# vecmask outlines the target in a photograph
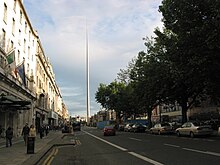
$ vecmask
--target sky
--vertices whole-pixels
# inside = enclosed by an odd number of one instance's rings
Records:
[[[52,65],[57,85],[60,89],[63,100],[71,116],[86,116],[86,39],[86,30],[88,33],[88,43],[90,79],[90,104],[91,116],[97,113],[102,108],[100,104],[95,101],[95,94],[98,89],[100,83],[109,84],[115,80],[121,69],[125,69],[133,58],[137,56],[138,52],[145,50],[143,38],[154,36],[153,30],[158,26],[161,30],[162,24],[161,20],[162,16],[158,11],[158,7],[161,3],[161,0],[24,0],[24,5],[32,26],[38,32],[45,54],[49,59]]]

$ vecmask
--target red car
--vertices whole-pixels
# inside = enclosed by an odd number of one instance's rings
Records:
[[[111,135],[115,136],[116,135],[116,131],[114,126],[110,125],[112,126],[105,126],[103,130],[104,136]]]

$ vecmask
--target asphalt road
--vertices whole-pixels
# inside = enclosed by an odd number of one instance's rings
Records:
[[[81,130],[83,131],[76,132],[74,137],[67,137],[69,141],[75,140],[76,144],[75,146],[62,146],[54,148],[45,158],[48,164],[56,165],[58,164],[67,165],[65,164],[78,165],[140,165],[144,164],[169,165],[216,165],[220,164],[220,138],[201,137],[197,138],[181,137],[165,135],[154,135],[142,133],[117,132],[116,136],[103,136],[102,130],[86,127]]]

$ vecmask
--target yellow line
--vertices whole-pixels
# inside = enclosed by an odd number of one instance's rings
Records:
[[[75,140],[75,144],[77,145],[81,145],[81,144],[80,140]]]
[[[48,162],[51,162],[51,159],[52,157],[55,153],[57,149],[58,148],[53,148],[53,150],[52,151],[43,163],[42,165],[48,165]]]
[[[47,165],[51,165],[52,160],[53,162],[54,157],[52,155],[51,159],[47,162]]]
[[[57,147],[54,153],[54,156],[57,155],[58,151],[58,149]]]

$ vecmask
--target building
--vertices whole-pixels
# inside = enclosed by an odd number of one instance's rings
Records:
[[[0,19],[0,55],[1,59],[0,66],[0,93],[1,97],[0,106],[0,124],[5,128],[11,126],[13,129],[16,136],[20,135],[23,126],[26,122],[30,123],[34,123],[34,110],[36,98],[35,92],[35,88],[33,79],[35,71],[35,52],[38,35],[33,29],[28,18],[21,0],[4,0],[0,2],[0,12],[1,10]]]
[[[56,83],[52,66],[45,54],[39,38],[39,36],[32,26],[24,7],[22,0],[2,0],[0,3],[0,67],[0,124],[5,130],[8,126],[12,127],[16,136],[20,136],[23,126],[27,122],[30,124],[35,124],[38,129],[41,124],[48,124],[56,127],[61,121],[68,117],[68,111],[63,102],[60,90]]]

